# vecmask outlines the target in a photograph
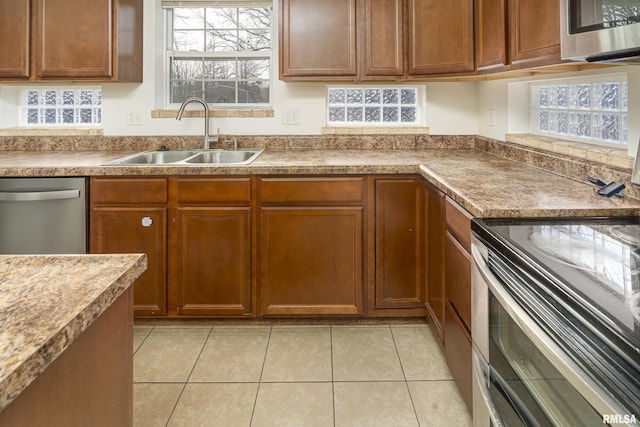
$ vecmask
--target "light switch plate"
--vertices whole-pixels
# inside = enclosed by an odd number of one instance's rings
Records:
[[[290,107],[284,109],[283,118],[283,125],[300,125],[300,108],[296,107]]]

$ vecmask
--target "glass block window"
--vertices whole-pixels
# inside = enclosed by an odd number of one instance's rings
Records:
[[[95,126],[101,124],[102,92],[100,88],[94,87],[84,88],[26,88],[21,90],[21,126]]]
[[[366,125],[376,126],[399,125],[419,125],[418,89],[414,87],[369,87],[355,86],[353,87],[328,87],[327,92],[327,122],[331,125]]]
[[[234,2],[244,7],[232,7],[233,1],[213,2],[211,6],[224,3],[217,7],[166,7],[166,2],[162,3],[167,9],[167,64],[168,104],[180,104],[188,97],[196,96],[204,99],[211,104],[233,105],[246,104],[270,104],[272,49],[271,33],[272,15],[271,2],[252,1],[249,8],[246,2]],[[182,6],[189,2],[172,2]]]
[[[608,79],[600,81],[580,81],[537,84],[531,84],[530,128],[532,132],[557,135],[592,142],[608,144],[628,145],[628,93],[626,80],[616,80]]]

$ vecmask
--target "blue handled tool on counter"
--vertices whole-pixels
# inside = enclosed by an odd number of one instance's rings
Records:
[[[600,179],[588,176],[587,179],[590,182],[600,187],[597,191],[599,195],[607,197],[611,197],[615,195],[619,197],[623,197],[621,191],[625,189],[625,185],[619,182],[613,181],[608,184],[601,180]]]

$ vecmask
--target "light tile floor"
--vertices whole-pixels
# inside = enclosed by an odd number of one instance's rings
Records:
[[[310,427],[334,426],[383,427],[428,426],[471,427],[471,419],[453,381],[435,337],[426,325],[392,325],[250,326],[134,326],[134,426],[213,426],[220,427],[249,426],[275,427],[279,426]]]

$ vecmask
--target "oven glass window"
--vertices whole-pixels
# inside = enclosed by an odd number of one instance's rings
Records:
[[[572,34],[633,24],[640,22],[640,1],[636,0],[569,0],[570,32]]]
[[[571,425],[590,426],[603,426],[603,418],[563,376],[516,324],[507,312],[499,303],[496,298],[489,294],[490,330],[489,358],[491,367],[491,382],[490,391],[503,419],[509,425],[567,426]]]

